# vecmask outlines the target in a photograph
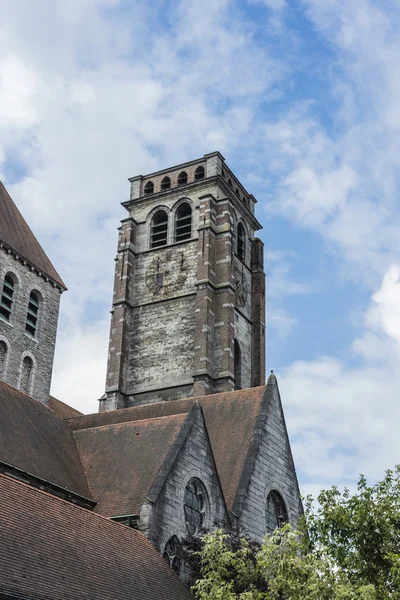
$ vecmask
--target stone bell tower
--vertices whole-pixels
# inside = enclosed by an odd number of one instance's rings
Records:
[[[137,405],[257,386],[265,384],[265,275],[263,271],[263,243],[253,234],[262,227],[254,216],[255,198],[249,194],[228,167],[219,151],[192,161],[144,176],[130,178],[131,188],[130,199],[122,204],[128,212],[119,230],[105,396],[100,401],[100,412]]]

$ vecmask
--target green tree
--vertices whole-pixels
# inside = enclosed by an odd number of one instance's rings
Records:
[[[244,539],[234,539],[231,535],[219,530],[204,536],[201,549],[198,553],[200,575],[192,589],[199,600],[400,600],[400,466],[393,471],[388,471],[383,481],[368,487],[364,477],[360,478],[356,493],[352,494],[346,488],[342,493],[335,487],[320,493],[316,507],[311,497],[306,498],[304,519],[300,522],[298,531],[294,531],[288,524],[266,536],[262,545],[258,547]]]

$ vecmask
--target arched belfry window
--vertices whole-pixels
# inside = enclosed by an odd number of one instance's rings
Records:
[[[22,365],[20,383],[20,389],[29,395],[31,388],[33,373],[33,361],[29,356],[25,356],[23,360]]]
[[[168,226],[168,216],[165,210],[158,210],[154,215],[152,219],[151,226],[151,236],[150,247],[153,248],[164,246],[167,244]]]
[[[206,517],[207,503],[207,496],[203,484],[196,478],[192,478],[186,486],[184,497],[184,511],[187,530],[190,535],[196,535],[204,526]]]
[[[170,189],[171,185],[171,181],[169,177],[167,176],[163,178],[161,182],[161,190],[166,190]]]
[[[6,373],[8,348],[6,343],[2,339],[0,342],[0,378],[4,378],[4,377]]]
[[[235,388],[236,390],[241,389],[241,371],[242,367],[241,354],[240,346],[237,340],[235,338],[234,343],[234,370]]]
[[[236,196],[240,198],[240,193],[238,188],[236,188],[235,192]]]
[[[272,490],[269,494],[267,499],[266,510],[266,527],[268,532],[272,533],[276,529],[280,527],[288,521],[288,517],[286,508],[282,496],[276,490]]]
[[[154,191],[154,183],[151,181],[150,181],[146,183],[144,187],[144,192],[147,196],[147,194],[152,194]]]
[[[176,242],[185,240],[191,238],[192,232],[192,210],[190,205],[186,201],[177,208],[176,214],[175,239]]]
[[[178,539],[176,536],[172,536],[166,544],[163,555],[164,558],[170,567],[179,575],[180,571],[180,556],[179,558],[180,550],[180,544]]]
[[[237,229],[237,252],[238,258],[242,261],[246,260],[245,259],[245,230],[242,224],[243,223],[239,223]]]
[[[13,299],[14,301],[15,285],[14,280],[10,273],[5,276],[3,287],[0,306],[0,316],[7,321],[11,320],[10,319],[11,314]]]
[[[188,179],[187,173],[184,171],[183,171],[179,174],[178,179],[178,185],[183,185],[187,183]]]
[[[203,166],[199,166],[195,171],[195,180],[199,180],[204,178],[205,176],[205,170]]]
[[[26,320],[25,328],[26,332],[30,334],[31,336],[35,337],[37,330],[39,311],[39,297],[37,293],[33,291],[30,295]]]

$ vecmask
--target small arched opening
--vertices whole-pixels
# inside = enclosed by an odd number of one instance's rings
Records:
[[[167,244],[168,228],[168,216],[165,210],[158,210],[153,216],[151,224],[151,234],[150,247],[155,248],[163,246]]]
[[[237,340],[235,338],[234,343],[234,374],[235,386],[235,390],[242,389],[241,380],[241,371],[242,367],[241,362],[241,353],[240,346]]]
[[[178,208],[176,212],[175,237],[176,242],[185,240],[191,238],[192,232],[192,210],[190,205],[186,202],[183,202]]]
[[[171,185],[171,181],[169,177],[167,175],[166,178],[165,176],[161,182],[161,190],[166,190],[170,189]]]
[[[144,192],[146,195],[151,194],[154,192],[154,183],[151,181],[150,181],[146,183],[144,187]]]

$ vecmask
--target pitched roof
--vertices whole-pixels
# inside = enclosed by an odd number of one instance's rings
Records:
[[[75,431],[74,435],[92,495],[97,502],[96,511],[105,516],[113,516],[139,514],[140,509],[156,478],[187,417],[186,413],[159,418],[145,419]]]
[[[65,403],[50,395],[48,405],[51,409],[60,419],[64,419],[77,416],[84,414]]]
[[[248,389],[193,398],[181,399],[174,401],[145,405],[68,419],[69,424],[74,430],[95,428],[118,423],[139,422],[143,420],[165,417],[189,412],[195,402],[199,403],[202,408],[219,477],[228,509],[232,510],[245,466],[248,459],[251,443],[256,431],[256,425],[260,428],[260,420],[256,421],[260,413],[265,419],[265,412],[262,407],[268,400],[267,396],[272,390],[270,385]]]
[[[50,278],[62,288],[66,289],[65,285],[41,246],[10,196],[1,181],[0,184],[0,240],[17,254],[31,264]]]
[[[55,598],[66,600],[128,600],[191,600],[193,596],[147,539],[139,532],[24,484],[0,475],[0,494],[2,507],[0,557],[0,594],[33,600],[47,600]]]
[[[71,430],[47,406],[5,383],[0,381],[0,461],[7,463],[37,477],[72,491],[86,498],[90,497],[90,493]]]

